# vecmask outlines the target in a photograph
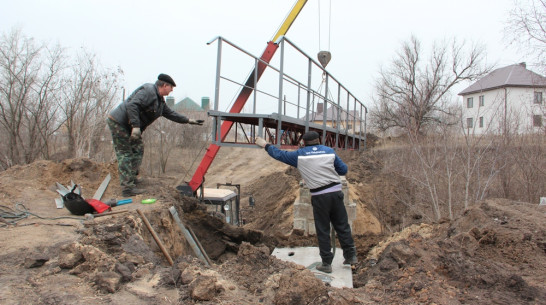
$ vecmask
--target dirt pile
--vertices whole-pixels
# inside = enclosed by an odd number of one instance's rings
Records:
[[[546,208],[524,203],[505,200],[488,200],[467,210],[465,214],[455,221],[429,225],[414,225],[382,242],[370,252],[355,276],[355,286],[360,286],[375,300],[387,303],[397,303],[401,300],[412,300],[416,302],[446,304],[467,304],[471,303],[490,304],[543,304],[546,297],[546,259],[546,223],[544,219]]]
[[[293,204],[298,194],[300,177],[298,171],[289,167],[283,172],[272,173],[261,177],[250,184],[246,189],[245,194],[253,195],[255,202],[255,207],[245,207],[241,213],[250,221],[248,227],[264,231],[265,234],[272,235],[276,234],[281,235],[286,235],[290,233],[292,229],[293,217]]]
[[[316,240],[291,229],[291,211],[299,181],[297,172],[284,166],[264,171],[253,171],[242,163],[236,168],[225,167],[221,181],[228,175],[236,182],[243,182],[244,196],[255,196],[256,206],[242,210],[248,224],[242,227],[230,226],[210,212],[194,198],[183,197],[162,178],[144,177],[143,185],[158,202],[151,205],[140,204],[141,197],[134,197],[134,203],[114,208],[125,213],[88,220],[72,216],[66,209],[55,209],[54,182],[69,184],[71,180],[84,186],[84,195],[92,194],[107,173],[112,173],[112,181],[103,198],[117,197],[120,193],[114,164],[99,164],[86,159],[75,159],[58,163],[41,161],[27,166],[15,167],[0,174],[0,189],[4,207],[22,203],[30,214],[13,224],[0,226],[0,304],[345,304],[544,304],[546,297],[546,236],[545,207],[505,200],[489,200],[474,206],[455,221],[425,224],[416,224],[389,236],[370,234],[354,236],[360,262],[353,271],[354,289],[337,289],[325,285],[303,266],[281,261],[269,255],[275,246],[315,246]],[[361,204],[366,205],[369,190],[384,192],[386,188],[374,177],[380,165],[372,161],[364,162],[361,156],[348,154],[344,157],[353,173],[348,177]],[[195,257],[191,248],[167,209],[172,206],[176,208],[184,223],[193,230],[214,264],[210,267]],[[145,215],[174,261],[171,267],[138,213],[137,208]],[[237,175],[246,175],[238,181]]]

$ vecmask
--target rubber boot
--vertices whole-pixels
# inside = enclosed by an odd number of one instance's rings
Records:
[[[317,265],[316,268],[318,270],[325,273],[332,273],[332,268],[331,264],[323,263],[321,265]]]
[[[122,190],[122,196],[126,197],[130,197],[145,193],[146,192],[144,189],[134,188],[127,188]]]

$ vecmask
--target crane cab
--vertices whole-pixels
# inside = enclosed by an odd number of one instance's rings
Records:
[[[214,213],[222,218],[228,223],[234,225],[239,225],[239,194],[232,190],[227,189],[213,188],[203,188],[202,196],[200,196],[200,200],[207,206],[207,211],[213,213]]]

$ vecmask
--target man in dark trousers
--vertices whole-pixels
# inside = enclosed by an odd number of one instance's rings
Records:
[[[324,145],[320,145],[318,132],[310,131],[303,135],[304,147],[294,151],[285,151],[267,143],[264,139],[257,137],[255,143],[259,146],[264,148],[272,158],[297,168],[310,191],[315,225],[322,264],[317,266],[317,270],[328,273],[332,272],[331,264],[333,259],[333,254],[331,250],[330,223],[332,223],[343,251],[344,260],[343,264],[357,264],[356,250],[348,220],[348,216],[344,204],[344,196],[339,175],[345,175],[348,169],[346,164],[338,157],[333,149]]]
[[[123,196],[129,197],[144,193],[145,190],[136,188],[136,178],[143,158],[144,148],[141,134],[151,123],[161,116],[178,123],[202,125],[203,120],[192,120],[174,111],[167,106],[164,97],[168,95],[176,85],[173,79],[168,75],[164,74],[160,74],[155,84],[149,83],[142,85],[137,89],[122,103],[116,108],[111,111],[107,119],[107,123],[111,131],[115,151],[118,162],[118,168]]]

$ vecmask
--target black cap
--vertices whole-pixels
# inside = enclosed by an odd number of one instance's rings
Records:
[[[319,138],[319,134],[315,131],[309,131],[305,133],[302,138],[304,141],[305,142],[309,142],[315,140],[317,140]]]
[[[163,74],[159,74],[158,79],[172,85],[174,88],[176,85],[174,81],[169,75],[165,74],[161,73]]]

